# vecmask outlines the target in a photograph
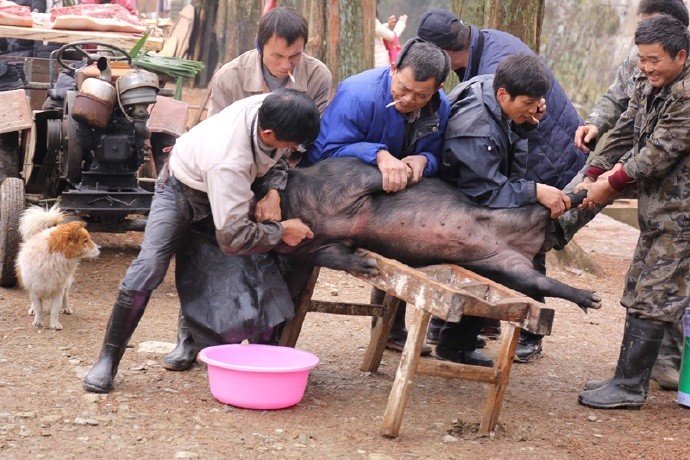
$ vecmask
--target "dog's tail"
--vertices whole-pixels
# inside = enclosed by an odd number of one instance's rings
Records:
[[[34,235],[44,230],[58,225],[64,221],[66,216],[57,203],[48,210],[38,206],[32,206],[26,209],[21,215],[19,225],[19,231],[23,241],[26,241]]]

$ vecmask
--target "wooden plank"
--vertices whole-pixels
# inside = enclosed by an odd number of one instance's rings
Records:
[[[490,387],[485,401],[482,419],[479,430],[479,434],[487,434],[495,429],[498,419],[504,397],[509,381],[510,371],[513,363],[513,359],[518,341],[520,330],[515,324],[511,323],[503,327],[499,354],[494,367],[498,376],[498,380]]]
[[[318,277],[320,271],[320,267],[315,267],[307,283],[300,294],[295,309],[295,315],[291,320],[287,321],[281,335],[279,345],[283,346],[292,347],[296,345],[305,317],[311,306],[311,299]]]
[[[367,316],[380,317],[384,315],[385,310],[384,306],[359,303],[353,303],[339,302],[316,300],[312,300],[310,310],[308,311],[323,313],[339,314],[357,316]]]
[[[420,361],[420,355],[430,317],[428,312],[420,308],[414,308],[407,339],[393,385],[390,394],[386,410],[384,414],[380,431],[383,436],[397,437],[406,405],[411,393],[411,385]]]
[[[387,294],[384,298],[382,307],[383,317],[375,318],[372,324],[371,337],[359,369],[364,372],[376,372],[380,364],[388,339],[389,334],[393,324],[397,310],[401,303],[399,299]]]
[[[89,40],[102,42],[114,45],[129,51],[141,37],[140,35],[127,33],[92,31],[64,30],[36,27],[20,27],[16,26],[0,25],[0,37],[45,41],[64,44],[84,40]],[[159,37],[149,37],[146,42],[145,47],[148,50],[152,50],[156,51],[161,49],[163,45],[163,39]]]
[[[431,359],[424,359],[419,362],[417,370],[417,374],[436,376],[451,379],[459,379],[487,383],[496,383],[500,377],[497,373],[494,368],[471,365],[461,364],[448,361],[442,361]]]

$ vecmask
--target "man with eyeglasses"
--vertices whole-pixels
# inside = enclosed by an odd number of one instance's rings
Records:
[[[312,143],[319,131],[319,115],[317,107],[309,96],[296,90],[279,90],[243,99],[197,125],[178,139],[156,182],[156,188],[139,254],[129,267],[121,284],[108,324],[99,359],[84,379],[83,386],[87,391],[99,393],[109,392],[128,342],[143,314],[153,290],[161,284],[173,256],[189,237],[193,224],[209,220],[215,232],[215,241],[224,255],[246,255],[267,253],[281,243],[293,246],[314,235],[309,227],[298,219],[281,220],[279,191],[285,188],[287,180],[286,168],[276,168],[283,154],[299,145]],[[236,290],[257,280],[240,273],[236,279],[225,277],[222,281]],[[264,208],[262,212],[252,212],[253,189],[258,187],[267,195],[256,205]],[[269,258],[259,269],[278,270]],[[290,297],[286,295],[285,303],[288,315],[293,307]],[[178,259],[178,265],[186,262]]]
[[[382,174],[383,188],[388,193],[397,192],[427,176],[435,175],[439,167],[439,156],[449,111],[448,102],[442,88],[450,68],[448,56],[434,44],[413,38],[404,45],[396,62],[389,67],[380,67],[349,77],[340,84],[322,119],[320,135],[304,156],[302,164],[312,164],[325,158],[355,157],[368,164],[378,167]],[[405,325],[405,303],[398,309],[387,347],[401,351],[408,335]],[[371,301],[374,305],[382,303],[385,292],[374,289]],[[431,347],[424,346],[423,355],[431,354]]]

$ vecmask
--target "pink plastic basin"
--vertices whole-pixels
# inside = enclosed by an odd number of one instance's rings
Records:
[[[199,358],[207,364],[210,391],[218,401],[238,407],[252,409],[280,409],[292,406],[300,402],[305,391],[310,371],[320,363],[318,357],[309,352],[287,347],[252,344],[229,344],[208,347],[200,351]]]

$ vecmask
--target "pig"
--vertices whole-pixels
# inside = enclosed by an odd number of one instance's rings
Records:
[[[279,246],[277,251],[319,266],[352,272],[375,275],[377,271],[374,260],[354,251],[358,248],[364,248],[414,267],[446,263],[457,264],[531,297],[545,296],[567,299],[585,310],[601,308],[601,296],[593,291],[573,287],[546,276],[534,269],[532,259],[542,250],[550,220],[549,210],[540,204],[508,209],[491,209],[476,204],[454,186],[438,178],[426,178],[396,193],[383,192],[381,172],[374,166],[368,165],[355,158],[337,158],[324,160],[308,168],[290,169],[281,203],[283,218],[299,218],[313,229],[314,237],[295,247]]]

